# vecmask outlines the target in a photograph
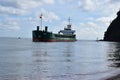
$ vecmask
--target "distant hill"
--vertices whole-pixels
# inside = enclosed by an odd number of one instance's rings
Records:
[[[104,35],[104,39],[102,40],[107,41],[111,41],[120,42],[120,11],[117,12],[117,17],[112,21]]]

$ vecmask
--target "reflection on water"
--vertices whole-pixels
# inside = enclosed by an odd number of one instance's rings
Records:
[[[111,47],[109,53],[110,51],[109,58],[108,60],[111,61],[111,65],[109,66],[114,67],[120,67],[120,43],[112,43],[113,45],[109,47]]]
[[[71,65],[73,61],[74,53],[73,55],[74,51],[73,46],[74,43],[70,43],[63,45],[60,44],[62,43],[53,43],[52,42],[52,46],[50,45],[51,43],[46,44],[42,45],[42,48],[41,46],[38,47],[41,47],[41,48],[33,50],[32,52],[34,67],[35,68],[32,75],[33,75],[34,78],[35,76],[39,79],[41,79],[45,77],[46,79],[47,77],[49,78],[62,77],[60,76],[64,77],[67,76],[74,71],[71,70],[74,69],[72,65]],[[57,44],[59,45],[56,45]]]
[[[119,51],[120,51],[119,46],[120,46],[119,43],[104,42],[88,41],[81,41],[71,42],[65,43],[67,42],[62,42],[46,43],[42,42],[36,43],[30,41],[32,40],[20,39],[0,39],[0,80],[98,80],[109,75],[111,72],[116,70],[116,66],[118,69],[119,65],[119,58],[120,60]]]

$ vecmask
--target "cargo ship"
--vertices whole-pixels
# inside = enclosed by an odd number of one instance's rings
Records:
[[[49,28],[47,27],[46,25],[44,30],[40,30],[38,25],[37,28],[37,29],[32,31],[33,42],[71,42],[76,41],[76,37],[75,30],[72,30],[71,27],[70,19],[68,19],[69,21],[69,25],[68,23],[67,27],[63,28],[65,29],[63,30],[58,31],[58,33],[49,32],[48,29]]]

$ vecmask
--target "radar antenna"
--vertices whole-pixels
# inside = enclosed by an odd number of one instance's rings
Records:
[[[68,21],[70,25],[71,18],[69,16]]]

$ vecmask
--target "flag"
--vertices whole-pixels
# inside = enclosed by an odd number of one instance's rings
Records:
[[[40,18],[41,20],[43,15],[41,13]]]

